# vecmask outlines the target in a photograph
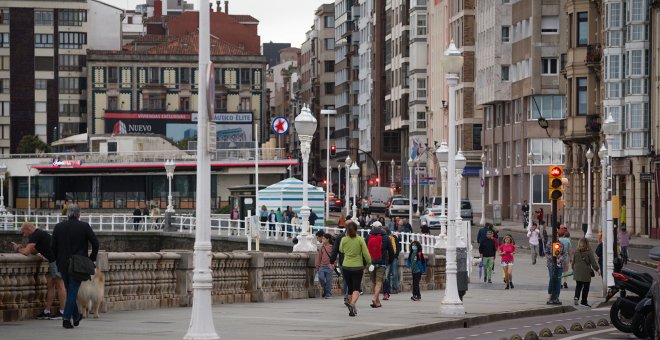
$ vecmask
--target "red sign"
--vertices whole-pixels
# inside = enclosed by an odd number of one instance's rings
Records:
[[[104,118],[120,119],[148,119],[171,120],[185,120],[190,121],[192,116],[190,113],[110,113],[106,112],[104,115]]]

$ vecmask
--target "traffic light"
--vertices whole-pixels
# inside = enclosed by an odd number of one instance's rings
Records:
[[[563,188],[562,177],[563,171],[562,166],[549,166],[549,177],[548,182],[549,196],[549,200],[560,200],[563,195]]]
[[[376,178],[376,185],[379,186],[380,184],[380,179],[378,178]]]
[[[373,180],[369,180],[368,182],[369,186],[373,186],[374,183]]]
[[[327,180],[325,179],[324,178],[323,183],[324,186],[327,185]]]
[[[561,243],[559,242],[555,242],[551,244],[553,245],[552,246],[553,256],[556,257],[560,256],[561,248]]]
[[[334,145],[332,145],[330,151],[331,151],[330,154],[331,157],[335,157],[336,155],[336,146]]]

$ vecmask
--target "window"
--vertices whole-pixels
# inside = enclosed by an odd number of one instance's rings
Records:
[[[633,76],[639,75],[643,75],[642,58],[642,50],[633,50],[629,52],[630,56],[630,70],[629,74]]]
[[[334,16],[325,16],[324,19],[324,28],[334,28],[335,23],[335,19]]]
[[[522,121],[523,112],[522,109],[522,99],[516,99],[514,102],[514,108],[513,106],[514,112],[514,121],[517,123]]]
[[[417,82],[416,80],[417,86],[417,90],[416,92],[417,98],[426,98],[427,96],[426,79],[422,78],[417,78]]]
[[[496,155],[495,153],[494,167],[497,168],[502,166],[502,144],[497,144],[495,145]]]
[[[189,68],[181,68],[180,71],[180,83],[183,84],[190,84],[191,82],[191,69]]]
[[[510,125],[511,123],[511,119],[510,104],[509,102],[505,102],[503,105],[504,113],[504,124],[506,125]]]
[[[181,97],[180,100],[179,106],[179,110],[185,111],[189,111],[191,108],[190,102],[190,98],[188,97]],[[217,110],[221,109],[217,106],[217,98],[221,96],[217,96],[216,99],[216,110]],[[225,111],[226,111],[226,96],[225,99],[225,108],[220,110]]]
[[[557,75],[558,73],[558,59],[556,58],[541,58],[542,66],[542,74],[545,75]]]
[[[559,16],[542,16],[541,29],[541,34],[558,34],[559,32]]]
[[[0,47],[9,47],[10,42],[9,39],[9,33],[0,33]]]
[[[82,46],[87,44],[87,34],[80,32],[59,32],[59,48],[67,48],[78,49],[82,48]]]
[[[250,78],[251,69],[249,68],[241,68],[240,71],[240,84],[244,85],[248,85],[251,84],[251,76]]]
[[[482,124],[474,124],[472,127],[472,137],[473,135],[472,142],[472,150],[482,150],[482,141],[481,137],[482,131]]]
[[[507,168],[511,166],[511,156],[510,143],[506,142],[508,143],[503,144],[505,145],[505,165]]]
[[[35,48],[52,48],[53,46],[53,35],[51,34],[35,34]]]
[[[61,9],[59,10],[58,23],[60,26],[82,26],[82,23],[87,21],[87,14],[86,10]]]
[[[426,113],[423,111],[418,111],[417,114],[416,128],[419,129],[426,129]]]
[[[53,57],[35,57],[35,70],[38,71],[53,71],[54,59]]]
[[[160,71],[158,67],[150,67],[148,70],[148,77],[149,75],[148,83],[154,84],[158,84],[159,82],[159,77]]]
[[[508,65],[501,65],[501,80],[504,81],[509,81],[510,79],[510,74],[509,76],[510,70],[510,66]]]
[[[326,38],[324,41],[325,45],[324,45],[326,50],[334,50],[335,46],[335,42],[333,38]]]
[[[119,71],[117,67],[108,67],[107,70],[107,82],[110,83],[114,84],[118,83],[119,77]]]
[[[492,129],[493,127],[493,107],[491,106],[487,106],[489,107],[485,107],[485,112],[486,128],[488,129]]]
[[[10,91],[10,79],[0,79],[0,93],[9,93]]]
[[[75,103],[60,103],[59,106],[59,115],[62,116],[68,116],[75,117],[80,116],[80,108],[79,104]]]
[[[427,16],[424,14],[419,14],[421,15],[417,15],[416,26],[417,24],[416,33],[418,36],[422,36],[427,34]]]
[[[325,61],[324,62],[324,72],[334,72],[335,67],[335,63],[334,60],[327,60]]]
[[[327,82],[325,83],[324,84],[325,90],[325,94],[334,94],[335,85],[334,82]]]
[[[108,101],[107,108],[109,111],[115,111],[119,109],[118,101],[118,97],[114,96],[110,96],[112,97],[108,97]]]
[[[588,94],[587,90],[588,82],[587,78],[583,77],[581,78],[577,78],[576,83],[577,100],[576,115],[586,115],[588,108]]]
[[[644,6],[644,0],[633,0],[628,2],[630,5],[631,9],[630,10],[630,20],[633,21],[640,22],[645,20],[646,16],[646,12]]]
[[[0,56],[0,70],[9,70],[10,68],[10,57],[8,56]]]
[[[608,24],[610,28],[617,28],[621,27],[621,4],[619,3],[609,3],[608,6],[609,6],[608,17]]]
[[[47,80],[45,79],[35,79],[35,89],[38,90],[43,90],[47,89]]]
[[[579,12],[577,16],[577,46],[586,46],[588,43],[589,28],[588,25],[588,12]]]
[[[521,142],[520,140],[516,140],[514,143],[514,148],[513,152],[515,156],[515,166],[521,166],[521,155],[522,151],[521,146]]]
[[[528,106],[529,114],[528,116],[530,120],[535,120],[539,118],[539,112],[541,112],[543,117],[547,119],[561,119],[565,118],[565,96],[561,95],[549,95],[545,96],[531,96]]]
[[[548,179],[548,175],[542,174],[533,174],[532,176],[533,186],[532,184],[533,195],[533,199],[531,203],[533,204],[550,203],[548,196],[548,187],[547,183]]]
[[[9,24],[10,14],[10,10],[7,8],[3,8],[1,9],[0,10],[0,24]]]
[[[607,79],[619,79],[621,78],[620,69],[620,56],[616,54],[612,54],[614,55],[609,55],[607,59],[607,74],[606,72]]]
[[[63,71],[81,71],[82,67],[86,65],[86,55],[77,55],[61,54],[58,56],[59,64],[59,69]]]
[[[67,77],[60,77],[58,80],[59,87],[60,93],[73,94],[80,93],[80,87],[79,89],[80,80],[79,78]]]
[[[8,101],[3,101],[5,102],[0,102],[0,116],[7,117],[10,115],[10,102]]]
[[[501,29],[501,41],[507,43],[510,41],[510,27],[508,26],[502,26]]]
[[[644,24],[633,24],[628,26],[629,37],[629,41],[639,41],[646,40],[646,25]]]
[[[52,10],[35,10],[34,13],[34,21],[36,26],[52,26],[53,24],[53,14]]]
[[[528,139],[528,148],[532,153],[536,155],[535,165],[564,164],[564,147],[563,143],[560,139],[552,138],[536,138],[534,139]]]
[[[250,98],[241,98],[240,101],[239,107],[240,111],[245,112],[247,112],[251,111]]]
[[[165,107],[165,97],[160,94],[147,94],[143,96],[144,108],[146,110],[163,110]]]

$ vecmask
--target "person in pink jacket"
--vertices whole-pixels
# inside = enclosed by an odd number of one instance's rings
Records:
[[[514,287],[512,280],[512,275],[514,260],[514,255],[516,251],[516,247],[513,243],[513,237],[509,234],[503,238],[503,244],[499,248],[499,253],[501,257],[501,265],[503,268],[505,276],[505,281],[506,285],[505,289],[513,289]]]

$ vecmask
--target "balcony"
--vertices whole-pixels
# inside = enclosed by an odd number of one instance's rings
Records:
[[[597,113],[591,113],[591,114],[587,116],[586,120],[585,129],[587,133],[593,133],[597,134],[600,132],[601,128],[601,116]]]
[[[585,63],[590,67],[600,67],[601,62],[602,58],[602,54],[601,45],[599,44],[591,44],[587,46],[587,53],[585,59]]]
[[[593,140],[598,138],[601,128],[601,118],[599,113],[594,112],[587,115],[579,116],[570,116],[566,118],[565,123],[561,124],[561,132],[563,140],[579,143],[584,143],[593,142]]]

